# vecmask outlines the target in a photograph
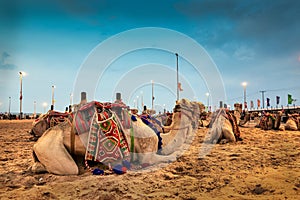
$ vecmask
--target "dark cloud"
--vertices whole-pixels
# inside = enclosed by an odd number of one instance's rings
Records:
[[[258,51],[258,55],[261,53],[269,53],[273,56],[277,54],[289,54],[292,52],[299,51],[299,47],[295,44],[299,44],[300,26],[300,1],[294,0],[285,1],[283,0],[262,0],[242,1],[238,0],[220,1],[216,0],[202,1],[191,0],[176,4],[175,6],[178,11],[183,13],[197,24],[195,34],[200,33],[201,35],[197,38],[212,47],[222,48],[229,45],[227,43],[242,43],[242,45],[250,45]]]
[[[6,52],[3,52],[1,56],[0,67],[1,70],[13,70],[17,68],[17,66],[13,64],[7,63],[6,64],[6,59],[11,56]]]

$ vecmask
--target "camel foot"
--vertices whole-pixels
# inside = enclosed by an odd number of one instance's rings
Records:
[[[35,162],[31,167],[31,172],[38,174],[42,173],[46,173],[47,171],[44,165],[39,162]]]
[[[226,139],[221,139],[219,143],[220,144],[224,144],[228,143],[228,140]]]

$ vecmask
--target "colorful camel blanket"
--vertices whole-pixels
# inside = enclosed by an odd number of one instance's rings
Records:
[[[96,111],[95,102],[91,102],[87,104],[86,104],[83,106],[76,112],[75,117],[75,123],[74,123],[76,130],[79,135],[83,133],[87,132],[91,129],[90,128],[93,118],[94,114]]]
[[[130,161],[130,154],[129,147],[124,134],[118,124],[115,114],[108,109],[103,107],[99,110],[98,108],[92,119],[89,134],[87,148],[86,152],[85,159],[103,163],[106,164],[113,163],[117,161],[124,160]]]

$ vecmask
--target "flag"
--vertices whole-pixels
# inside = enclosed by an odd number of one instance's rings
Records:
[[[270,106],[270,100],[271,99],[267,98],[267,107]]]
[[[252,110],[254,107],[254,102],[251,100],[250,105]]]
[[[288,104],[292,104],[293,101],[292,96],[291,94],[288,94]]]
[[[178,82],[178,87],[179,91],[183,91],[182,86],[181,88],[181,84],[182,83]]]
[[[280,102],[280,97],[278,96],[276,96],[276,104],[278,105]]]
[[[260,101],[261,100],[257,99],[257,105],[258,109],[260,106]]]

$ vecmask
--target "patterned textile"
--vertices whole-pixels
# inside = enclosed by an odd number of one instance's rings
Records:
[[[73,117],[74,116],[70,113],[62,113],[55,111],[50,111],[48,115],[48,121],[50,125],[50,127],[56,126],[58,124],[67,121],[65,120],[70,120],[72,123]]]
[[[91,129],[90,128],[93,118],[94,114],[96,110],[95,107],[95,102],[91,102],[81,107],[77,112],[75,116],[75,126],[76,130],[79,135],[83,133],[87,132]]]
[[[121,129],[118,125],[114,114],[108,109],[103,107],[96,110],[101,112],[95,113],[92,119],[87,147],[85,158],[87,160],[92,160],[98,162],[104,163],[105,164],[112,163],[119,160],[130,160],[130,154],[129,147],[124,134]]]

